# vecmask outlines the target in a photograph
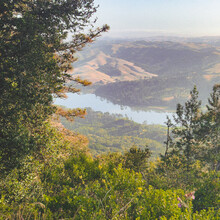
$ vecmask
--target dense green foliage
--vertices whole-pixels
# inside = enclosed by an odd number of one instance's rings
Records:
[[[43,1],[39,0],[34,1],[28,0],[1,0],[0,6],[0,86],[0,159],[2,161],[9,160],[12,167],[18,165],[20,156],[44,145],[39,140],[44,123],[55,111],[52,101],[53,95],[63,96],[65,91],[77,91],[73,86],[67,87],[64,85],[68,80],[85,85],[89,85],[88,81],[84,81],[77,78],[73,78],[68,72],[72,68],[71,63],[76,60],[73,54],[84,46],[85,43],[92,41],[99,33],[108,29],[107,25],[98,30],[92,30],[85,34],[84,28],[92,25],[91,18],[96,9],[92,0],[84,1],[79,0],[75,1],[58,0],[60,1],[47,0]],[[72,33],[72,40],[66,41],[68,32]],[[9,169],[9,163],[5,166]]]
[[[171,124],[173,131],[172,130],[174,141],[169,135],[169,144],[167,140],[167,147],[171,148],[168,156],[164,158],[165,161],[174,155],[181,155],[181,159],[185,162],[187,171],[189,171],[190,167],[198,160],[205,163],[210,166],[210,169],[219,170],[220,166],[219,150],[220,148],[220,130],[219,117],[220,103],[219,99],[220,95],[220,85],[216,84],[214,87],[209,99],[208,98],[209,103],[207,106],[207,110],[204,114],[201,109],[201,101],[198,100],[198,92],[195,86],[190,93],[190,99],[186,101],[184,106],[180,104],[177,104],[176,117],[174,117],[176,124],[173,125]]]
[[[80,48],[107,27],[97,32],[91,32],[89,36],[83,35],[80,31],[89,23],[89,19],[96,9],[93,4],[93,0],[84,1],[54,0],[9,0],[2,0],[0,4],[0,69],[1,73],[0,82],[0,147],[0,219],[148,219],[187,219],[211,219],[220,219],[219,146],[219,136],[220,85],[215,85],[207,106],[207,111],[202,114],[196,86],[191,92],[191,96],[184,106],[178,105],[176,115],[175,124],[167,123],[168,127],[165,155],[153,162],[149,160],[151,153],[148,147],[126,146],[127,151],[102,154],[92,158],[89,152],[86,138],[67,129],[59,122],[52,103],[52,94],[61,95],[67,89],[64,84],[71,77],[67,73],[73,60],[72,53]],[[97,120],[96,127],[105,135],[103,126],[109,129],[112,138],[122,134],[126,137],[137,135],[139,139],[146,135],[150,135],[152,139],[161,139],[162,126],[156,133],[157,126],[142,126],[127,120],[97,113],[91,111],[94,117],[86,122],[87,124]],[[57,113],[67,119],[71,119],[77,115],[83,116],[84,111],[79,109],[66,111],[58,107]],[[65,42],[68,30],[72,30],[75,34],[72,43]],[[88,83],[77,78],[75,81],[84,84]],[[116,130],[115,125],[120,125]],[[127,145],[134,141],[128,141]]]
[[[68,129],[73,131],[78,132],[87,136],[89,140],[89,147],[92,153],[97,155],[97,154],[105,152],[111,152],[118,151],[122,152],[129,149],[133,145],[134,145],[140,148],[144,148],[147,145],[152,152],[154,156],[158,155],[164,151],[162,144],[165,138],[166,133],[166,129],[164,126],[156,125],[145,125],[139,124],[125,118],[120,115],[111,115],[107,113],[96,112],[91,109],[87,109],[87,114],[84,119],[76,118],[73,123],[64,119],[61,119],[62,124]]]
[[[192,90],[190,100],[186,102],[185,106],[179,105],[177,109],[176,120],[182,126],[172,125],[175,137],[168,136],[166,156],[162,156],[157,161],[149,162],[150,152],[148,148],[140,149],[133,147],[123,154],[119,153],[111,153],[99,155],[95,158],[91,157],[85,144],[85,139],[65,129],[58,122],[53,122],[59,130],[52,128],[47,122],[40,138],[45,143],[44,147],[32,154],[25,155],[21,161],[20,166],[10,170],[7,174],[2,173],[0,181],[1,189],[0,207],[1,219],[61,219],[65,218],[84,219],[190,219],[220,219],[220,205],[218,160],[214,163],[207,158],[197,158],[198,151],[193,151],[194,147],[199,148],[200,138],[198,129],[204,130],[204,126],[210,126],[210,132],[218,132],[216,121],[209,123],[211,112],[214,118],[219,112],[219,101],[211,102],[219,98],[219,86],[215,85],[207,113],[198,114],[200,104],[197,100],[197,89]],[[192,127],[197,122],[201,122],[198,126]],[[99,118],[101,113],[94,113]],[[211,151],[212,147],[204,150]],[[107,120],[102,115],[102,120]],[[187,141],[193,138],[193,142]]]
[[[197,189],[193,203],[195,203],[195,208],[194,213],[192,207],[192,198],[189,198],[179,186],[174,189],[170,189],[165,177],[157,179],[157,174],[152,174],[157,171],[154,166],[147,163],[147,159],[150,155],[146,151],[132,150],[123,156],[115,153],[101,156],[95,159],[90,156],[84,149],[80,148],[81,144],[81,140],[72,142],[67,141],[53,129],[47,126],[47,134],[51,137],[46,148],[41,150],[41,158],[37,158],[32,156],[28,156],[24,159],[20,169],[15,169],[8,174],[6,178],[1,178],[0,219],[61,219],[65,218],[84,219],[192,219],[218,219],[217,211],[212,208],[205,210],[206,207],[217,207],[218,195],[218,185],[213,185],[216,178],[212,174],[212,183],[207,183],[209,178],[205,177],[202,181],[201,189]],[[203,192],[205,185],[210,187],[205,189],[215,189],[216,194],[213,201],[213,197],[209,198],[207,193],[205,198]],[[213,203],[206,204],[208,197]],[[161,183],[164,189],[157,189]],[[190,185],[188,187],[189,192],[193,190]],[[141,160],[146,166],[140,166]],[[203,209],[199,212],[195,211],[199,209]],[[154,186],[149,185],[150,181]]]
[[[126,161],[132,161],[137,152],[137,160],[140,161],[140,151],[133,151],[127,152],[124,156],[111,154],[94,159],[85,152],[85,150],[79,148],[80,142],[69,143],[64,141],[60,135],[56,134],[55,130],[48,127],[48,134],[51,138],[45,149],[41,151],[41,159],[30,156],[26,157],[20,169],[14,169],[5,179],[1,179],[1,186],[0,215],[1,219],[61,219],[65,218],[84,219],[187,219],[218,219],[217,211],[212,208],[206,211],[202,208],[211,207],[216,207],[216,203],[219,199],[218,194],[218,185],[214,186],[213,184],[215,180],[212,175],[212,185],[206,183],[208,180],[202,184],[201,188],[196,191],[196,198],[193,202],[196,206],[193,214],[192,205],[192,199],[187,197],[182,189],[156,189],[162,183],[164,188],[169,186],[165,179],[158,179],[152,174],[157,170],[150,166],[140,168],[138,164],[133,163],[133,166],[128,165]],[[214,196],[210,198],[209,194],[204,194],[204,186],[206,191],[210,189]],[[148,175],[149,180],[152,184],[154,179],[154,186],[150,186],[148,181],[143,177]],[[133,171],[138,167],[142,173]],[[199,209],[203,209],[201,212],[195,212]],[[206,203],[212,199],[213,203]]]

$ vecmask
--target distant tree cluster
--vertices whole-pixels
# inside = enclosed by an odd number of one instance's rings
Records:
[[[101,86],[96,89],[95,94],[102,97],[107,99],[116,104],[124,105],[134,107],[140,107],[144,108],[151,106],[157,106],[174,109],[177,103],[186,100],[188,94],[186,91],[191,89],[193,85],[191,81],[190,81],[184,76],[172,76],[169,78],[166,77],[162,78],[157,78],[134,81],[126,81],[111,83]],[[165,98],[170,96],[171,100],[167,101]]]
[[[123,152],[129,148],[134,145],[142,149],[146,144],[153,153],[153,157],[157,156],[163,152],[163,142],[165,138],[166,131],[166,127],[161,125],[144,125],[136,123],[131,120],[125,118],[121,115],[113,115],[106,113],[96,112],[89,108],[87,108],[87,114],[85,118],[76,118],[73,122],[69,121],[64,118],[60,119],[61,123],[68,129],[75,132],[79,132],[79,133],[87,136],[89,140],[89,147],[93,155],[97,155],[102,153],[120,151],[118,152]]]

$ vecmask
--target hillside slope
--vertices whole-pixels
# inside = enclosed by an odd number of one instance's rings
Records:
[[[95,155],[105,152],[113,152],[118,151],[123,152],[128,149],[135,145],[143,149],[147,144],[152,151],[154,156],[158,155],[164,152],[163,142],[166,138],[166,127],[159,125],[147,125],[139,124],[125,118],[120,115],[111,115],[108,113],[103,113],[94,111],[91,109],[87,109],[87,114],[84,119],[76,118],[74,122],[70,122],[64,119],[61,120],[62,124],[68,129],[82,134],[87,136],[89,141],[89,147],[92,153]]]
[[[95,83],[107,84],[108,83],[120,81],[128,81],[151,78],[158,76],[156,75],[148,72],[133,63],[123,59],[112,57],[111,56],[104,53],[104,52],[100,51],[95,57],[91,57],[91,60],[88,61],[78,66],[74,69],[74,74],[75,74],[83,78],[88,79],[92,82]]]
[[[114,42],[110,41],[102,41],[83,51],[79,55],[79,61],[74,64],[75,68],[72,74],[89,79],[94,83],[93,92],[97,95],[107,99],[118,104],[141,107],[158,106],[164,106],[168,108],[174,108],[178,102],[185,101],[190,91],[194,85],[197,85],[200,93],[201,99],[206,100],[207,96],[211,90],[213,84],[220,82],[220,48],[209,44],[199,43],[176,42],[164,41],[118,41]]]

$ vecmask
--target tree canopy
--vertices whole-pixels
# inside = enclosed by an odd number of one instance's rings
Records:
[[[8,160],[19,148],[22,155],[22,148],[30,148],[32,142],[36,142],[36,133],[43,129],[42,126],[46,119],[54,113],[55,109],[52,104],[53,100],[53,95],[62,96],[68,91],[72,92],[79,91],[73,86],[66,86],[67,81],[72,81],[86,86],[90,82],[77,78],[73,78],[69,72],[72,68],[72,64],[76,59],[73,54],[82,48],[86,43],[90,42],[102,32],[108,29],[107,24],[100,28],[94,28],[94,14],[98,8],[94,4],[94,0],[22,0],[2,0],[0,3],[0,85],[0,144],[2,147],[1,157],[8,157]],[[72,40],[68,40],[71,36]]]

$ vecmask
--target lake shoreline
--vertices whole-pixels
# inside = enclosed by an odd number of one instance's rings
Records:
[[[54,104],[57,105],[63,106],[67,108],[90,108],[94,110],[94,111],[98,111],[103,112],[103,113],[108,112],[111,114],[117,114],[141,124],[156,124],[165,125],[166,120],[168,115],[171,119],[173,114],[172,112],[164,112],[153,110],[143,111],[145,110],[135,110],[127,106],[121,106],[113,103],[105,99],[95,95],[96,94],[85,94],[69,93],[67,94],[68,98],[66,99],[57,98],[54,100]]]

